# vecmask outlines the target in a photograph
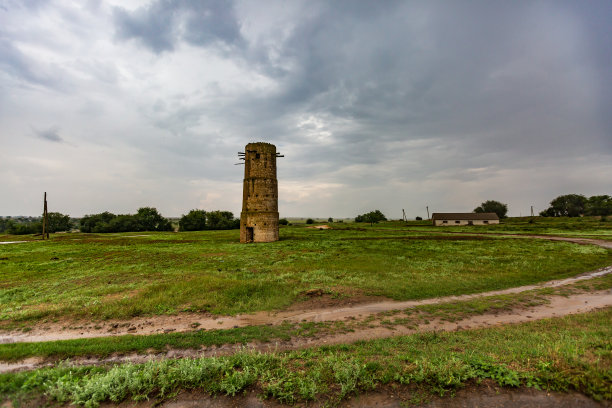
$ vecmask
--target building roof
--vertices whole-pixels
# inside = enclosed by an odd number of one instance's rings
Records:
[[[432,213],[432,220],[500,220],[496,213]]]

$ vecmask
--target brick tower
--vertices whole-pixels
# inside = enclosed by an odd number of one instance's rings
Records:
[[[240,221],[240,243],[259,242],[272,242],[279,240],[278,188],[276,166],[276,157],[284,157],[277,153],[274,145],[267,143],[260,142],[247,144],[244,152],[239,153],[239,158],[245,160],[245,174],[243,184],[243,203]]]

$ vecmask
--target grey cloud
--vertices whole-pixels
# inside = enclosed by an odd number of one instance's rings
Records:
[[[7,0],[2,4],[0,4],[0,9],[7,11],[11,9],[18,8],[25,8],[29,9],[33,11],[37,11],[42,8],[48,5],[48,1],[44,0]]]
[[[220,202],[239,202],[223,189],[240,189],[241,168],[234,165],[237,151],[250,141],[270,141],[287,157],[279,162],[279,182],[299,192],[300,187],[330,189],[329,201],[316,193],[283,204],[283,214],[303,215],[305,211],[335,211],[327,215],[349,216],[362,206],[390,206],[423,207],[470,210],[487,198],[507,200],[512,206],[534,199],[546,204],[554,196],[585,186],[584,194],[607,194],[612,153],[612,75],[612,29],[608,23],[612,10],[610,2],[594,0],[586,5],[568,1],[510,2],[468,1],[457,3],[438,1],[308,1],[292,4],[289,12],[279,11],[281,3],[262,2],[255,14],[241,3],[210,1],[154,0],[134,11],[89,1],[92,12],[84,19],[60,17],[75,23],[67,29],[75,46],[64,53],[61,42],[36,40],[41,34],[3,32],[0,27],[0,68],[9,75],[0,75],[3,107],[0,118],[13,129],[23,129],[23,123],[66,123],[82,148],[108,146],[108,153],[101,154],[111,169],[128,162],[131,170],[117,177],[117,191],[131,191],[130,185],[146,184],[143,202],[158,193],[168,208],[195,192],[221,194]],[[176,52],[176,59],[153,55],[143,59],[140,53],[125,56],[125,41],[135,41],[155,54]],[[97,189],[108,192],[108,203],[133,201],[129,194],[115,194],[102,174]],[[23,82],[54,86],[62,80],[74,92],[57,95],[35,86],[23,90]],[[176,60],[198,63],[198,75],[176,78]],[[202,52],[179,55],[185,44],[215,50],[214,62],[205,60]],[[32,133],[43,140],[63,142],[58,127]],[[68,16],[79,7],[52,5],[59,16]],[[63,65],[54,68],[45,57],[54,53]],[[93,22],[91,35],[80,35],[85,22]],[[31,14],[34,26],[43,15],[40,8]],[[115,31],[115,44],[108,44],[108,33]],[[93,43],[90,56],[79,53]],[[22,6],[19,18],[29,14]],[[124,152],[119,162],[115,152]]]
[[[23,79],[27,82],[51,87],[55,87],[59,85],[54,75],[46,70],[46,67],[41,66],[27,57],[20,51],[9,41],[5,38],[0,38],[0,68],[5,72],[15,78]]]
[[[312,18],[301,21],[282,51],[285,59],[294,59],[297,68],[283,79],[284,88],[261,109],[282,115],[286,112],[322,113],[354,121],[361,130],[355,133],[335,132],[333,136],[338,144],[370,138],[378,143],[419,138],[442,138],[461,141],[468,157],[503,152],[509,157],[533,157],[548,154],[553,160],[567,155],[570,150],[579,153],[600,150],[610,129],[598,129],[598,125],[608,126],[591,111],[572,101],[582,92],[586,98],[596,98],[595,90],[588,88],[588,71],[594,61],[580,59],[579,50],[566,45],[563,30],[555,31],[550,28],[563,20],[554,21],[560,15],[573,15],[566,4],[547,3],[540,9],[529,3],[502,3],[480,2],[454,4],[435,2],[423,3],[378,3],[372,13],[350,12],[343,4],[330,3]],[[304,137],[297,131],[284,140],[295,142]],[[590,131],[588,144],[575,135]],[[508,70],[509,76],[494,77],[497,72]],[[606,54],[605,47],[600,46],[595,53]],[[602,23],[600,29],[610,32]],[[549,18],[548,26],[541,23]]]
[[[32,130],[37,137],[51,142],[62,143],[65,141],[59,134],[59,126],[52,126],[46,129],[39,130],[33,127],[32,126]]]
[[[132,12],[116,7],[114,11],[114,20],[117,37],[121,39],[137,39],[153,52],[158,53],[174,50],[179,41],[184,41],[197,46],[206,46],[220,44],[231,47],[240,45],[242,41],[240,30],[234,11],[232,2],[204,1],[195,2],[184,0],[153,0],[151,3]]]
[[[540,25],[551,4],[540,10],[527,3],[513,4],[478,2],[453,5],[438,2],[418,3],[393,2],[377,3],[334,3],[308,2],[317,11],[298,21],[288,41],[277,45],[281,61],[291,61],[293,69],[277,74],[276,65],[269,68],[257,64],[272,63],[265,58],[267,50],[251,48],[248,53],[256,67],[279,82],[278,90],[270,94],[247,94],[216,108],[209,105],[180,107],[155,119],[159,126],[180,134],[204,116],[223,122],[228,120],[254,140],[267,140],[300,146],[300,155],[293,163],[295,177],[313,177],[332,172],[351,164],[377,165],[397,160],[399,152],[385,148],[386,143],[409,140],[429,139],[455,146],[456,154],[438,166],[445,168],[463,165],[475,167],[492,165],[500,160],[516,166],[535,160],[559,160],[570,152],[582,155],[604,147],[605,123],[595,113],[572,102],[576,91],[582,91],[577,72],[591,61],[581,61],[561,44],[564,38]],[[329,125],[330,135],[324,144],[295,127],[296,117],[322,114]],[[575,135],[590,131],[588,144]],[[348,131],[337,124],[347,120],[354,125]],[[169,2],[156,2],[151,6],[169,6]],[[237,60],[245,56],[239,53],[232,56]],[[545,48],[552,44],[560,50]],[[175,13],[180,13],[181,7],[174,7]],[[197,13],[192,13],[193,21],[197,21]],[[230,41],[239,37],[229,35]]]

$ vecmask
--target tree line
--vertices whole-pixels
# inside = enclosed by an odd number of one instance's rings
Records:
[[[124,214],[116,215],[109,212],[87,215],[78,220],[78,226],[81,232],[92,233],[122,232],[159,231],[173,231],[174,227],[169,219],[165,218],[154,207],[143,207],[138,209],[137,214]],[[569,194],[556,197],[550,202],[550,206],[538,214],[545,217],[612,216],[612,197],[608,195],[598,195],[589,197],[579,194]],[[179,219],[179,231],[223,230],[240,228],[240,220],[235,218],[232,212],[219,210],[209,211],[194,209]],[[0,233],[5,233],[18,235],[42,233],[42,217],[0,217]],[[48,231],[52,233],[68,231],[77,226],[77,222],[66,215],[56,212],[49,212],[48,217]],[[508,210],[507,204],[492,200],[487,200],[472,211],[476,213],[490,212],[495,213],[501,218],[505,218]],[[388,220],[380,210],[375,210],[355,217],[355,222],[367,222],[371,224]],[[288,225],[287,219],[281,219],[278,224]]]
[[[608,195],[598,195],[589,197],[579,194],[568,194],[557,197],[550,202],[550,206],[546,209],[540,212],[539,215],[545,217],[567,217],[590,216],[600,216],[604,217],[612,215],[612,197]],[[507,218],[508,205],[495,200],[487,200],[473,210],[474,213],[496,213],[500,219]],[[380,210],[375,210],[355,217],[355,222],[368,222],[372,224],[381,221],[386,221],[385,217]],[[421,217],[416,217],[417,220],[421,220]]]
[[[87,215],[80,219],[80,231],[87,233],[131,232],[152,231],[173,231],[174,229],[170,220],[160,215],[156,208],[150,207],[143,207],[138,209],[136,214],[124,214],[116,215],[109,212],[105,212],[97,214]]]
[[[174,227],[169,219],[163,217],[155,208],[149,207],[139,208],[136,214],[118,215],[107,212],[91,215],[87,215],[80,220],[80,228],[81,232],[92,232],[96,233],[115,232],[167,231],[173,231]],[[233,213],[229,211],[209,211],[194,209],[187,214],[182,216],[179,221],[179,231],[192,231],[213,230],[236,229],[240,227],[240,220],[234,218]]]
[[[235,219],[233,213],[229,211],[209,211],[194,209],[187,214],[182,216],[179,221],[179,231],[191,231],[214,230],[219,230],[236,229],[240,228],[240,219]]]
[[[560,196],[551,201],[548,208],[539,213],[540,216],[549,217],[576,217],[585,215],[590,216],[605,216],[612,215],[612,198],[608,195],[601,195],[586,197],[580,194],[570,194]]]
[[[552,200],[549,207],[539,213],[540,216],[547,217],[568,217],[591,216],[604,216],[612,215],[612,197],[608,195],[598,195],[589,197],[579,194],[568,194],[559,196]],[[506,204],[493,200],[489,200],[484,202],[478,207],[474,209],[474,213],[492,212],[496,213],[500,219],[505,218],[508,208]]]
[[[17,235],[36,234],[42,234],[42,217],[0,217],[0,233],[5,233]],[[69,215],[64,215],[58,212],[49,212],[47,230],[51,233],[71,230],[73,223]]]
[[[134,214],[114,214],[107,211],[101,213],[86,215],[80,219],[71,219],[70,216],[55,212],[48,213],[48,232],[53,233],[67,231],[77,227],[81,232],[91,233],[139,232],[146,231],[173,231],[174,227],[170,219],[163,217],[155,207],[142,207]],[[231,211],[208,211],[196,209],[181,217],[179,221],[179,231],[192,231],[238,229],[240,225],[240,220],[235,218]],[[0,217],[0,233],[5,233],[17,235],[36,234],[42,234],[42,217]]]

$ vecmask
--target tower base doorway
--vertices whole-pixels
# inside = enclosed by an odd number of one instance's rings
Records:
[[[254,228],[252,227],[246,227],[246,241],[247,243],[254,242]]]

